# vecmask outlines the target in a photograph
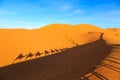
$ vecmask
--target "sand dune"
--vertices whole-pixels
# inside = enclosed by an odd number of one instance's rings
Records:
[[[73,25],[61,24],[50,24],[52,25],[45,26],[42,28],[32,30],[20,29],[0,29],[0,45],[1,43],[0,50],[0,55],[3,57],[0,57],[0,66],[4,66],[10,64],[16,57],[17,56],[22,52],[24,54],[28,54],[30,52],[34,53],[38,51],[39,51],[43,52],[46,48],[46,50],[53,49],[58,49],[62,48],[75,46],[74,42],[79,44],[80,45],[95,41],[96,40],[100,37],[98,35],[102,32],[104,32],[105,33],[104,38],[108,43],[112,44],[118,42],[116,43],[120,43],[120,39],[112,33],[112,31],[102,29],[98,27],[88,24]]]
[[[119,37],[120,37],[120,28],[110,28],[106,29],[109,30],[113,32],[114,34],[115,35]]]
[[[111,47],[108,45],[106,43],[103,39],[99,39],[99,40],[90,43],[75,47],[73,47],[57,54],[41,58],[35,59],[28,61],[23,62],[21,63],[15,64],[1,68],[0,69],[0,76],[1,80],[38,80],[36,79],[43,80],[76,80],[80,77],[79,76],[85,75],[87,73],[92,71],[110,52],[111,51]]]
[[[119,48],[120,42],[120,29],[117,28],[113,29],[112,28],[108,29],[102,29],[96,26],[88,24],[73,25],[63,24],[50,24],[52,25],[45,26],[41,28],[37,29],[30,30],[22,29],[0,29],[0,45],[1,43],[0,50],[0,56],[1,54],[0,61],[0,80],[19,80],[17,79],[24,80],[38,80],[36,79],[45,80],[76,80],[76,78],[80,77],[80,80],[88,80],[86,79],[95,80],[118,80],[120,79],[119,75],[120,69],[119,60],[120,54],[119,56],[120,46]],[[25,61],[25,59],[22,60],[26,62],[22,62],[14,65],[9,64],[11,64],[16,57],[22,52],[25,55],[32,51],[34,55],[37,51],[44,52],[44,50],[56,49],[60,49],[62,48],[70,48],[69,50],[61,52],[58,53],[60,54],[49,55],[51,56],[43,57],[45,56],[43,53],[42,57],[43,56],[42,58],[34,59],[35,57],[31,60],[29,61]],[[103,37],[104,41],[100,39],[100,34],[104,33]],[[76,46],[76,44],[80,45],[76,47],[73,46]],[[112,47],[114,48],[110,48],[110,44]],[[11,66],[5,66],[9,65]],[[109,74],[112,73],[114,74]]]

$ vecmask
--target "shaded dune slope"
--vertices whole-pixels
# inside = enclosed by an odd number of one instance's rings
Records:
[[[111,47],[101,38],[100,39],[94,42],[93,42],[79,46],[73,47],[65,51],[61,52],[57,54],[52,55],[41,58],[34,59],[32,60],[19,63],[15,64],[0,68],[0,80],[77,80],[79,77],[84,75],[92,71],[96,68],[96,66],[100,64],[105,57],[108,56],[111,51]]]
[[[82,79],[83,80],[120,80],[120,44],[113,44],[115,45],[111,45],[112,49],[109,55],[103,60],[101,64],[99,64],[95,70],[90,72],[87,74],[81,77]]]

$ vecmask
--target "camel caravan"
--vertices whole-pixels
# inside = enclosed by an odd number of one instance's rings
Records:
[[[34,54],[30,52],[26,55],[24,55],[21,53],[18,55],[12,63],[13,64],[18,62],[19,60],[19,62],[23,59],[28,60],[34,58],[32,57],[37,58],[38,58],[42,56],[43,55],[47,56],[51,54],[62,52],[67,50],[68,49],[70,48],[64,48],[60,49],[53,49],[55,50],[51,49],[49,51],[45,50],[44,51],[43,53],[38,51]]]

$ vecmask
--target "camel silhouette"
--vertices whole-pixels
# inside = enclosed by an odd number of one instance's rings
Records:
[[[56,53],[54,52],[56,51],[51,49],[50,52],[52,53]]]
[[[65,51],[69,49],[70,48],[63,48]]]
[[[43,54],[42,53],[38,51],[35,55],[35,57],[39,57]]]
[[[77,43],[75,43],[75,46],[79,46],[79,44]]]
[[[21,52],[15,59],[13,62],[13,64],[14,64],[16,60],[20,60],[25,57]]]
[[[61,52],[66,51],[64,49],[60,49]]]
[[[26,59],[28,59],[29,57],[29,59],[33,57],[33,55],[30,51],[28,55],[26,55]]]
[[[55,49],[55,52],[59,52],[59,50],[57,49]]]
[[[49,55],[49,51],[45,50],[44,52],[46,57],[47,54],[48,55]]]

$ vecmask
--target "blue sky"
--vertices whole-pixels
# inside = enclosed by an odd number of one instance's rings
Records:
[[[80,24],[84,23],[91,24],[102,27],[102,28],[115,27],[120,27],[120,0],[0,0],[0,28],[26,28],[30,29],[42,27],[42,26],[55,23],[72,24]]]

